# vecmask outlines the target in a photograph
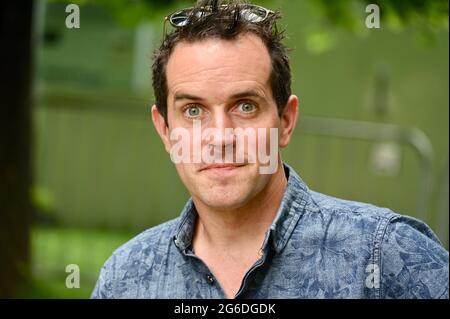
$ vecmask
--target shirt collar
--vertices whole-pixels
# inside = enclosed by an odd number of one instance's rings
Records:
[[[267,234],[270,240],[266,240],[265,243],[269,242],[278,254],[284,248],[300,218],[304,211],[309,200],[309,191],[306,185],[294,170],[288,164],[283,164],[286,176],[288,181],[286,189],[276,216],[269,228],[269,234]],[[181,251],[185,251],[191,244],[197,212],[191,197],[186,204],[181,214],[178,229],[174,239],[174,243]],[[261,247],[264,249],[267,247]]]

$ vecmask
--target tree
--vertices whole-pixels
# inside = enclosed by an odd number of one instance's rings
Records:
[[[0,297],[13,297],[16,288],[23,278],[27,276],[29,261],[29,236],[31,209],[29,192],[31,185],[30,116],[31,46],[32,0],[25,1],[4,1],[1,6],[0,13],[0,42],[2,46],[0,53],[0,73],[2,80],[0,87],[1,104],[0,111]]]

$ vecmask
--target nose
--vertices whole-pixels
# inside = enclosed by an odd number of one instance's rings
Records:
[[[234,124],[232,119],[228,113],[222,108],[218,109],[220,110],[216,110],[212,113],[210,122],[207,128],[210,132],[205,132],[207,136],[205,136],[207,144],[224,149],[233,145],[235,141],[235,138],[233,132],[234,128]]]

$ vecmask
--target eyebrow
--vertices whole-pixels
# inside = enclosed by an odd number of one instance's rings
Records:
[[[252,89],[237,93],[236,93],[230,96],[229,99],[238,99],[248,97],[253,97],[263,99],[264,95],[260,94],[257,90],[253,90]],[[203,100],[203,98],[187,93],[176,93],[174,97],[174,103],[181,100]]]
[[[180,100],[203,100],[201,99],[203,98],[199,97],[186,93],[176,93],[174,97],[174,102],[176,102]]]

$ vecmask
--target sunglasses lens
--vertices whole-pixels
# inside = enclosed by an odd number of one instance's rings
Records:
[[[175,13],[170,16],[170,22],[173,26],[178,27],[182,27],[186,25],[187,24],[188,14],[186,11],[180,11]]]
[[[267,12],[265,9],[257,7],[254,7],[250,8],[245,8],[241,10],[241,17],[247,21],[254,23],[258,23],[264,20],[267,16]]]
[[[170,17],[170,22],[173,26],[178,27],[182,27],[186,25],[188,21],[190,13],[192,12],[185,10],[174,13]],[[196,18],[201,18],[211,13],[207,11],[199,11],[195,13]]]

